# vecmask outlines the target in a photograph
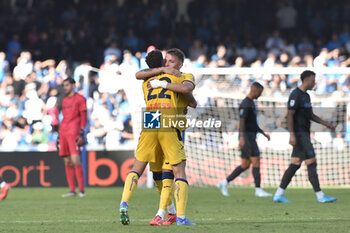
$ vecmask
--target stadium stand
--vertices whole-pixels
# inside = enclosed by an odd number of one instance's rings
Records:
[[[1,150],[32,150],[51,151],[56,149],[57,128],[61,116],[59,115],[60,103],[63,97],[62,80],[71,75],[79,84],[77,88],[88,97],[89,119],[89,130],[87,137],[90,147],[107,149],[124,148],[133,148],[133,110],[130,103],[138,101],[131,99],[130,91],[125,84],[134,73],[144,67],[144,58],[149,45],[162,49],[177,47],[183,50],[186,54],[185,68],[233,68],[245,67],[258,68],[297,67],[301,68],[346,67],[350,66],[350,31],[349,27],[350,3],[343,0],[331,1],[269,1],[269,8],[263,1],[215,1],[211,0],[173,1],[143,1],[139,0],[125,1],[104,1],[103,5],[91,0],[85,1],[57,1],[15,0],[13,1],[0,1],[0,52],[0,115],[1,131],[0,136]],[[223,75],[207,74],[197,76],[196,98],[202,106],[216,98],[208,98],[207,94],[216,91],[243,96],[251,81],[260,81],[265,87],[264,97],[283,98],[298,84],[298,74],[267,74],[259,76],[243,74],[229,74]],[[317,87],[313,94],[318,98],[350,96],[350,74],[318,74]],[[350,139],[350,128],[345,126],[342,133],[333,139],[340,145]]]

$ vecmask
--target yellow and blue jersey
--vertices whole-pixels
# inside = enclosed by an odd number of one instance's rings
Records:
[[[166,164],[167,169],[171,169],[171,165],[176,164],[186,159],[185,154],[183,140],[182,129],[174,128],[169,128],[165,131],[152,130],[144,131],[141,134],[136,154],[136,158],[140,161],[150,162],[152,172],[153,171],[159,171]],[[167,118],[176,121],[180,120],[176,117],[180,115],[184,116],[184,109],[188,106],[188,102],[184,96],[180,93],[177,93],[163,88],[149,89],[147,88],[147,84],[153,79],[157,79],[171,83],[181,84],[185,81],[191,81],[195,86],[194,78],[192,74],[183,73],[181,77],[177,77],[169,74],[161,74],[150,78],[144,82],[142,87],[146,104],[146,111],[159,111],[160,113],[174,116]]]

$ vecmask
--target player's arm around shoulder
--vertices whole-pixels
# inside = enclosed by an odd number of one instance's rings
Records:
[[[195,86],[193,82],[185,80],[182,80],[181,77],[177,77],[177,79],[181,82],[179,83],[174,83],[160,80],[156,79],[151,80],[147,85],[149,89],[152,88],[162,88],[167,89],[174,92],[179,93],[185,94],[186,93],[191,93]]]
[[[165,88],[172,91],[179,93],[186,94],[191,94],[195,87],[195,80],[193,75],[189,73],[182,73],[181,77],[178,78],[176,82],[172,83],[168,83],[166,87]]]
[[[182,73],[182,76],[181,77],[183,78],[182,83],[188,83],[192,84],[192,90],[190,91],[193,91],[196,85],[195,80],[195,78],[193,74],[189,73]]]
[[[144,80],[150,77],[158,75],[162,73],[170,74],[175,76],[180,77],[181,76],[181,72],[173,68],[167,67],[157,67],[159,68],[154,68],[146,69],[139,71],[135,74],[136,78],[136,79],[140,80]]]
[[[191,93],[195,87],[195,85],[191,82],[186,80],[181,83],[170,83],[168,84],[166,89],[176,92],[186,94]]]

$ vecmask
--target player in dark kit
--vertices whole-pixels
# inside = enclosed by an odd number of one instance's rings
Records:
[[[87,116],[86,99],[81,95],[74,91],[75,85],[75,81],[70,77],[64,80],[63,85],[66,96],[62,102],[62,109],[63,119],[59,128],[59,155],[63,157],[65,165],[66,176],[68,185],[70,189],[70,192],[61,196],[64,197],[76,196],[75,187],[75,176],[77,179],[78,185],[80,193],[79,194],[80,197],[85,197],[84,186],[84,176],[80,158],[80,146],[85,145],[84,134],[85,127],[87,120]]]
[[[301,75],[302,84],[294,90],[292,92],[289,97],[288,104],[288,111],[287,115],[288,129],[290,133],[290,138],[289,142],[293,147],[292,156],[290,165],[283,175],[281,183],[273,198],[273,202],[286,203],[291,203],[284,195],[285,190],[298,169],[299,169],[303,160],[307,166],[309,180],[312,185],[317,197],[317,201],[321,203],[333,202],[338,199],[334,197],[328,197],[321,191],[317,171],[317,166],[314,149],[310,139],[310,130],[311,120],[325,126],[333,131],[335,126],[323,120],[313,113],[309,94],[305,92],[312,89],[315,85],[315,73],[306,69]]]
[[[251,163],[253,167],[252,171],[255,183],[255,196],[261,197],[265,197],[272,196],[272,194],[265,192],[260,186],[261,181],[260,170],[260,153],[256,141],[256,135],[258,132],[263,134],[270,141],[270,136],[266,133],[258,126],[257,121],[256,107],[255,106],[254,99],[258,99],[262,93],[263,89],[262,85],[256,82],[252,84],[249,94],[247,96],[242,102],[239,108],[240,116],[240,136],[239,145],[241,149],[241,164],[225,179],[219,182],[217,186],[221,191],[224,196],[229,196],[227,187],[229,182],[233,180],[237,177],[244,171],[250,167]]]

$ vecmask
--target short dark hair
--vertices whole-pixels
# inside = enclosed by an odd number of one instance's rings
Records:
[[[176,56],[183,64],[185,56],[183,52],[179,49],[177,48],[173,48],[168,50],[167,49],[167,54],[170,54]]]
[[[258,82],[254,82],[251,86],[251,87],[255,87],[255,88],[263,90],[265,88]]]
[[[315,76],[315,72],[314,72],[310,70],[306,70],[302,72],[300,76],[300,78],[302,81],[303,82],[305,78],[312,76]]]
[[[148,53],[145,60],[147,65],[150,67],[148,68],[154,68],[161,67],[163,62],[163,56],[161,51],[156,49]]]
[[[66,77],[68,78],[64,79],[64,82],[69,82],[71,84],[75,84],[76,83],[74,79],[71,77]]]

